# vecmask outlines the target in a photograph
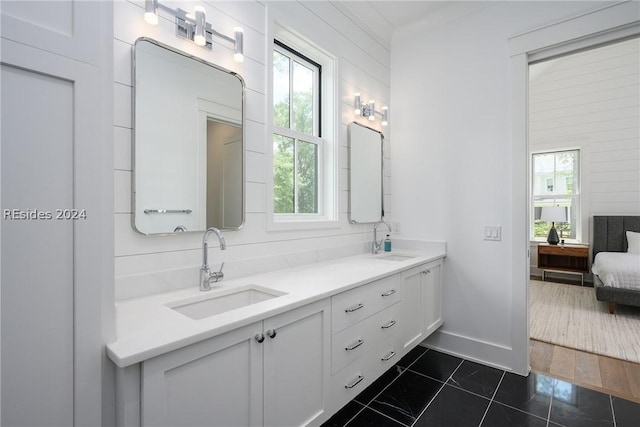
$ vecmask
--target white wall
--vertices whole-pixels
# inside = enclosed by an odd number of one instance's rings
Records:
[[[231,45],[215,42],[212,53],[175,37],[174,25],[165,14],[158,27],[150,26],[143,21],[144,1],[114,1],[114,32],[115,160],[114,171],[115,193],[115,255],[116,299],[161,291],[177,286],[197,286],[197,272],[201,259],[201,233],[190,233],[173,236],[146,236],[136,233],[131,226],[132,209],[131,204],[131,104],[132,100],[131,59],[132,45],[138,37],[147,36],[239,73],[246,81],[246,187],[247,216],[243,230],[226,232],[227,251],[223,253],[213,248],[209,258],[213,265],[224,260],[226,277],[231,278],[257,271],[279,268],[332,256],[364,251],[365,245],[371,238],[371,225],[349,225],[348,220],[348,192],[347,123],[353,121],[353,93],[360,92],[365,99],[377,99],[381,106],[389,101],[389,51],[376,42],[329,2],[286,2],[282,3],[185,1],[166,4],[191,11],[196,4],[203,4],[216,30],[231,35],[233,26],[242,26],[244,30],[245,61],[240,64],[233,62]],[[265,124],[267,114],[266,95],[269,85],[266,78],[268,20],[270,7],[280,10],[281,24],[316,44],[337,58],[339,77],[337,98],[339,102],[338,120],[339,168],[339,227],[326,230],[271,232],[266,231],[266,174],[270,173],[265,154],[270,146]],[[256,260],[248,267],[241,260]],[[190,275],[181,275],[186,267]]]
[[[410,25],[394,33],[391,52],[391,105],[394,110],[392,139],[397,142],[392,151],[392,203],[395,222],[400,222],[403,234],[416,238],[447,241],[447,256],[444,273],[444,325],[429,343],[443,350],[493,364],[520,370],[524,356],[513,350],[512,321],[515,312],[526,312],[525,301],[512,303],[512,294],[521,292],[526,283],[515,283],[512,277],[515,263],[521,262],[513,255],[511,242],[523,231],[510,229],[514,215],[526,214],[513,212],[513,191],[511,181],[514,170],[525,170],[527,159],[523,156],[521,164],[512,164],[512,118],[510,109],[511,91],[509,37],[603,6],[597,2],[501,2],[474,13],[436,27],[426,25],[426,21]],[[484,225],[502,225],[502,242],[483,241]]]
[[[546,61],[532,66],[530,88],[530,130],[529,149],[533,152],[579,148],[581,155],[581,224],[579,240],[586,243],[592,243],[592,216],[597,215],[639,215],[640,209],[640,39],[636,38],[618,43]],[[536,244],[532,245],[531,265],[533,274],[538,274]]]

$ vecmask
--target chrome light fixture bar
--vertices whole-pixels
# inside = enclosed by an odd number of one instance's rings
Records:
[[[239,27],[234,27],[234,37],[227,36],[214,30],[210,23],[206,22],[206,12],[203,6],[195,6],[193,15],[180,8],[173,9],[158,2],[158,0],[145,0],[145,9],[144,18],[146,22],[152,25],[158,25],[158,12],[159,9],[175,17],[176,31],[176,36],[193,41],[195,44],[212,51],[213,45],[213,37],[216,36],[225,40],[233,44],[234,48],[234,60],[237,62],[243,62],[244,58],[243,51],[243,29]]]
[[[388,106],[383,106],[380,111],[375,111],[375,100],[371,100],[367,103],[363,104],[361,100],[361,95],[358,93],[354,93],[354,114],[358,114],[362,117],[367,117],[370,121],[374,121],[377,113],[381,118],[381,126],[388,126]]]

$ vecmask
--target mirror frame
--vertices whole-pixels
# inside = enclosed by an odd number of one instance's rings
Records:
[[[148,42],[162,48],[191,60],[193,60],[230,75],[238,79],[241,85],[241,112],[242,144],[242,192],[241,209],[242,215],[240,223],[238,227],[230,228],[220,228],[221,230],[230,231],[239,230],[243,228],[246,220],[246,132],[245,119],[246,107],[245,103],[246,99],[246,85],[244,80],[240,74],[222,67],[163,43],[148,37],[138,37],[132,47],[132,107],[131,164],[132,170],[131,187],[131,224],[134,231],[147,236],[157,236],[176,235],[188,233],[202,233],[206,231],[207,226],[201,230],[172,231],[160,232],[146,232],[139,230],[136,226],[136,187],[136,131],[137,127],[136,118],[136,47],[139,42]]]
[[[384,219],[384,142],[385,138],[382,132],[354,121],[348,124],[349,157],[349,222],[352,224],[369,224],[376,223]],[[353,181],[352,177],[353,171],[352,164],[353,166],[352,137],[352,127],[354,125],[370,131],[379,134],[380,138],[380,217],[373,221],[359,221],[353,218],[353,189],[352,185]]]

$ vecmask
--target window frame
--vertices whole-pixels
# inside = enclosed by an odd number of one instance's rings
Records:
[[[269,146],[265,147],[265,154],[268,160],[266,179],[266,227],[268,231],[339,228],[338,213],[338,156],[339,150],[337,133],[338,113],[337,101],[338,77],[336,58],[320,48],[317,44],[302,38],[297,32],[295,34],[276,22],[272,22],[268,32],[269,48],[267,58],[267,87],[271,87],[274,78],[273,63],[273,52],[278,46],[275,41],[292,49],[303,59],[309,59],[321,66],[319,90],[320,102],[318,103],[320,123],[317,130],[318,135],[314,136],[303,135],[302,140],[312,142],[322,142],[318,145],[318,214],[299,213],[295,214],[274,214],[273,169],[274,152],[273,147],[274,133],[290,138],[292,130],[274,125],[273,92],[270,88],[266,94],[267,120],[266,127],[266,135]],[[311,137],[318,140],[310,141]]]
[[[322,70],[322,65],[314,61],[281,41],[274,39],[274,46],[273,51],[287,57],[289,62],[289,127],[282,127],[272,122],[273,128],[271,140],[273,144],[276,134],[293,140],[293,203],[294,213],[272,213],[281,221],[293,221],[302,217],[311,218],[318,217],[324,210],[324,184],[323,157],[325,141],[321,138],[322,132],[321,108]],[[311,69],[314,73],[312,93],[312,133],[309,134],[299,130],[293,129],[294,112],[293,97],[293,74],[295,62]],[[315,144],[317,154],[316,161],[316,212],[310,213],[304,213],[298,212],[298,162],[299,146],[301,142]]]
[[[562,237],[566,242],[575,243],[580,243],[582,234],[581,226],[582,222],[581,217],[581,178],[582,150],[578,147],[569,148],[547,149],[530,153],[530,179],[531,181],[529,199],[530,203],[530,219],[529,237],[532,242],[542,242],[546,241],[546,236],[535,237],[535,228],[536,222],[535,215],[536,201],[543,200],[547,200],[555,205],[557,199],[570,199],[571,201],[568,212],[568,222],[575,231],[575,238]],[[553,190],[549,193],[535,194],[536,183],[535,157],[542,155],[554,155],[553,182]],[[572,180],[572,194],[562,194],[556,193],[559,186],[556,178],[558,171],[555,162],[555,155],[561,153],[575,153]],[[542,187],[548,190],[548,178],[545,178]]]

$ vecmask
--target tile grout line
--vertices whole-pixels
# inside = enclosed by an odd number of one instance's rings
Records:
[[[421,355],[417,357],[414,361],[408,364],[406,368],[396,377],[388,384],[377,394],[367,403],[363,405],[363,408],[355,415],[358,416],[366,408],[367,408],[396,422],[406,426],[406,424],[391,417],[369,406],[370,403],[374,401],[387,389],[395,382],[412,366],[423,356],[431,349],[425,348]],[[349,420],[348,425],[355,417],[355,416]],[[396,367],[402,368],[402,366],[395,365]]]
[[[503,370],[503,372],[499,382],[498,383],[493,393],[481,420],[478,426],[480,427],[485,419],[488,412],[493,402],[499,388],[506,374],[506,370]]]
[[[551,394],[549,404],[547,415],[547,420],[546,426],[549,427],[550,421],[550,416],[552,408],[555,391],[555,387],[557,383],[558,380],[554,379],[552,379],[552,381],[553,385]]]
[[[362,406],[356,413],[356,414],[347,421],[344,425],[345,426],[346,426],[352,421],[363,411],[368,407],[358,402],[355,402],[358,404]]]
[[[609,394],[609,397],[611,409],[613,421],[613,427],[616,427],[617,425],[615,413],[613,403],[613,398],[611,394]]]
[[[365,407],[369,409],[370,410],[376,412],[376,413],[385,417],[401,425],[407,427],[411,427],[406,424],[394,418],[375,409],[368,406]]]
[[[422,416],[433,402],[439,395],[443,389],[447,384],[447,383],[453,376],[464,362],[466,360],[461,358],[461,362],[458,365],[445,381],[442,384],[440,388],[417,417],[412,424],[411,427],[414,427],[417,422]],[[423,374],[417,373],[431,379],[439,381],[434,378],[432,378]]]
[[[395,378],[388,384],[377,394],[370,400],[366,403],[362,405],[370,409],[375,410],[374,408],[369,407],[369,404],[374,401],[378,397],[390,386],[400,378],[400,377],[404,372],[409,370],[410,366],[411,366],[416,363],[418,359],[419,359],[431,349],[424,349],[426,350],[411,363]],[[402,368],[402,367],[396,364],[395,367],[398,368]],[[355,400],[357,401],[357,395]]]

